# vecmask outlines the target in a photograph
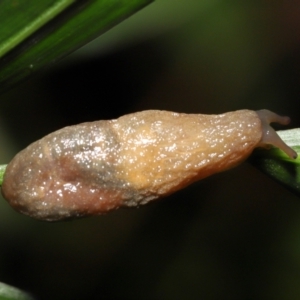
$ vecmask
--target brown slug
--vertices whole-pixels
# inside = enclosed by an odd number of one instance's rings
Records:
[[[256,111],[242,110],[216,115],[188,114],[151,110],[125,115],[115,120],[90,122],[64,128],[52,133],[33,143],[15,156],[6,168],[2,189],[3,196],[17,211],[41,220],[54,221],[77,217],[101,214],[120,207],[132,207],[147,203],[154,199],[166,196],[198,180],[233,167],[245,160],[251,153],[255,147],[267,147],[273,145],[282,149],[290,158],[297,158],[297,153],[283,142],[268,123],[276,122],[285,125],[289,123],[289,118],[280,116],[267,110]]]

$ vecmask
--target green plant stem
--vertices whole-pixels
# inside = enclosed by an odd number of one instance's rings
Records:
[[[2,186],[4,175],[7,165],[0,165],[0,186]]]

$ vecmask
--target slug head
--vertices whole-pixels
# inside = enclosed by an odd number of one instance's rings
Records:
[[[262,138],[260,142],[257,146],[258,147],[268,148],[272,145],[276,147],[277,147],[283,151],[292,159],[296,159],[298,155],[297,156],[297,152],[287,145],[279,136],[276,132],[270,125],[270,123],[277,123],[283,125],[288,125],[290,122],[290,118],[286,116],[280,116],[275,113],[268,110],[263,109],[263,110],[256,111],[257,114],[261,121],[262,127]]]

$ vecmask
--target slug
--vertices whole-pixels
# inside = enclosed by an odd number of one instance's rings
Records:
[[[285,125],[289,123],[289,118],[280,116],[267,110],[254,111],[242,110],[216,115],[186,114],[164,111],[149,110],[126,115],[114,120],[90,122],[64,128],[52,133],[33,143],[17,154],[7,166],[2,187],[2,194],[12,207],[22,213],[40,220],[55,221],[104,213],[122,207],[133,207],[145,204],[154,199],[166,196],[198,180],[233,167],[245,160],[251,153],[255,147],[267,147],[271,145],[279,147],[291,158],[297,158],[297,153],[283,142],[269,124],[275,122]]]

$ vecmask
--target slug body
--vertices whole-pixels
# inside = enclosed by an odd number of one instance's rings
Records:
[[[296,157],[295,152],[281,141],[274,130],[267,125],[271,122],[288,123],[289,119],[264,110],[257,112],[245,110],[216,115],[184,114],[164,111],[145,111],[127,115],[115,120],[86,123],[64,128],[48,135],[40,140],[35,142],[16,155],[7,167],[2,188],[2,194],[15,209],[30,216],[41,220],[54,221],[77,217],[100,214],[124,206],[130,207],[144,204],[154,199],[168,195],[184,187],[197,180],[233,167],[246,159],[255,147],[273,144],[283,149],[290,157]]]

